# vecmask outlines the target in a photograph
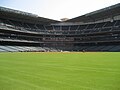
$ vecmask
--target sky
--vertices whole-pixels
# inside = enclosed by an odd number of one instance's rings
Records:
[[[110,6],[115,4],[120,3],[120,0],[0,0],[0,6],[6,7],[9,8],[18,10],[27,12],[39,15],[41,17],[43,17],[56,20],[60,20],[62,18],[69,18],[69,19],[77,17],[85,14],[94,11]]]

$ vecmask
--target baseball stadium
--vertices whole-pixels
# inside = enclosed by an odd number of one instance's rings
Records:
[[[38,15],[26,12],[0,6],[0,90],[120,90],[120,3],[114,5],[106,7],[96,11],[90,12],[86,14],[70,19],[64,18],[60,21],[38,16]]]

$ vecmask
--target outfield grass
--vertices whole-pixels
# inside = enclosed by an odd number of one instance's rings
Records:
[[[105,52],[101,53],[97,52],[91,52],[93,53],[86,52],[88,53],[0,53],[0,90],[120,90],[120,53],[118,52],[110,52],[112,53]]]

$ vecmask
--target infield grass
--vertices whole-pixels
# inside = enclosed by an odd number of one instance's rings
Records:
[[[0,90],[120,90],[120,52],[99,52],[73,53],[75,52],[67,53],[57,53],[53,52],[47,53],[24,52],[20,53],[0,53]]]

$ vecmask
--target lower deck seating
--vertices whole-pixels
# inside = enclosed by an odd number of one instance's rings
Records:
[[[31,46],[33,47],[27,46],[0,46],[0,52],[34,52],[32,51],[36,52],[40,52],[53,51],[59,51],[57,49],[44,47],[35,47]]]
[[[114,52],[120,51],[120,45],[113,45],[105,46],[107,45],[103,45],[101,46],[81,46],[74,48],[74,51],[101,51]]]
[[[0,46],[0,52],[48,52],[48,51],[52,52],[67,51],[106,51],[115,52],[120,51],[120,45],[113,45],[107,46],[104,45],[100,46],[78,46],[80,47],[77,46],[73,48],[72,47],[68,48],[61,48],[63,47],[59,48],[54,48],[50,47],[52,48],[44,47],[40,47],[26,46]]]

